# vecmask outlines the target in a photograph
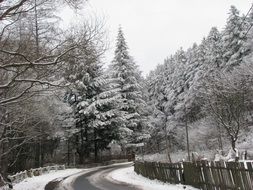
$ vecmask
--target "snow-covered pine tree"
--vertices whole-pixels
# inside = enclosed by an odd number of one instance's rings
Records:
[[[146,84],[148,100],[147,101],[148,105],[148,109],[150,109],[149,123],[151,124],[152,128],[150,131],[151,135],[151,137],[149,140],[149,150],[146,150],[146,153],[153,152],[160,152],[162,148],[162,144],[161,144],[165,136],[163,127],[165,126],[165,122],[164,124],[165,118],[164,113],[161,111],[164,98],[164,90],[163,88],[165,66],[163,65],[158,65],[155,70],[150,72],[150,73],[146,79]]]
[[[84,122],[88,130],[88,135],[90,130],[91,134],[90,136],[92,145],[92,151],[94,151],[96,161],[98,158],[98,152],[107,148],[108,144],[113,140],[119,140],[118,123],[122,122],[120,111],[116,107],[120,102],[121,100],[118,93],[119,89],[118,88],[110,89],[111,81],[103,75],[101,65],[96,64],[92,74],[88,72],[84,78],[84,82],[87,87],[86,93],[82,95],[82,99],[77,106],[79,111],[78,112],[82,117],[82,122]]]
[[[166,59],[164,64],[160,65],[151,73],[147,79],[148,87],[149,105],[153,110],[151,119],[154,128],[152,136],[152,140],[159,145],[158,139],[154,138],[160,138],[159,132],[163,132],[162,127],[164,124],[164,113],[166,113],[169,124],[166,124],[171,127],[175,135],[175,139],[179,139],[179,141],[172,141],[173,146],[177,149],[184,149],[185,145],[184,146],[185,131],[183,130],[185,125],[182,121],[186,121],[190,128],[189,133],[197,128],[196,123],[200,121],[210,120],[210,110],[206,111],[205,107],[208,103],[207,98],[210,94],[207,86],[215,82],[212,81],[219,81],[220,76],[226,76],[230,75],[235,77],[239,85],[241,76],[244,75],[244,86],[250,84],[252,72],[251,64],[252,60],[252,41],[253,37],[251,28],[252,24],[253,12],[246,18],[240,16],[238,10],[232,6],[229,15],[225,29],[221,34],[216,28],[212,28],[208,36],[198,45],[194,45],[186,51],[181,50],[177,51],[175,55],[172,55],[170,59]],[[216,141],[218,136],[220,143],[222,135],[216,133],[224,132],[220,128],[220,124],[215,119],[211,126],[215,127],[217,124],[218,131],[214,128],[212,138]],[[195,146],[192,139],[190,141],[191,147]],[[222,82],[225,87],[229,85]],[[210,96],[211,100],[215,96]],[[218,146],[222,148],[222,143]],[[243,89],[252,89],[248,87]],[[180,144],[174,144],[178,142]]]
[[[185,71],[188,66],[187,63],[187,56],[185,51],[181,48],[180,48],[173,57],[173,59],[176,65],[172,78],[172,81],[171,90],[174,95],[173,102],[174,100],[174,108],[173,108],[175,112],[174,113],[175,117],[179,118],[181,117],[181,113],[183,102],[183,97],[187,90],[186,81],[186,77],[187,75]],[[169,97],[169,94],[166,96]]]
[[[120,93],[121,103],[116,107],[121,111],[123,119],[119,125],[120,129],[121,137],[123,144],[128,143],[136,143],[142,140],[142,129],[146,126],[143,126],[145,122],[142,122],[144,116],[143,112],[146,105],[145,101],[143,100],[141,88],[140,83],[140,73],[138,70],[137,66],[133,60],[133,58],[129,54],[128,47],[122,30],[120,26],[118,33],[116,44],[115,55],[113,61],[109,67],[110,71],[110,77],[120,89]]]
[[[79,159],[79,164],[83,164],[85,158],[89,158],[91,153],[93,149],[93,128],[88,124],[91,120],[87,114],[85,116],[83,109],[91,104],[90,100],[94,91],[89,89],[90,83],[95,78],[99,76],[98,71],[97,73],[96,63],[88,61],[84,59],[84,55],[80,55],[77,59],[72,59],[70,60],[72,63],[69,68],[66,69],[67,73],[66,79],[71,83],[71,90],[67,94],[67,98],[68,102],[72,105],[74,111],[75,125],[68,132],[73,135],[74,142],[74,146],[78,155]]]
[[[232,70],[234,66],[238,66],[241,63],[244,56],[243,45],[246,41],[245,30],[243,19],[244,18],[240,17],[239,12],[236,8],[235,6],[231,6],[225,29],[223,32],[222,36],[222,52],[223,56],[222,65],[226,70]]]
[[[66,58],[66,62],[71,63],[66,66],[64,76],[68,83],[70,89],[66,96],[66,100],[72,105],[74,112],[76,124],[68,133],[72,133],[75,145],[75,149],[79,156],[79,161],[81,165],[84,161],[84,158],[90,158],[90,153],[94,152],[96,161],[98,158],[98,152],[106,148],[110,141],[118,138],[118,123],[122,123],[119,116],[120,112],[115,107],[119,104],[118,100],[122,100],[118,96],[118,88],[105,74],[102,68],[102,65],[100,61],[100,57],[101,53],[93,43],[84,39],[84,45],[76,49],[73,53]],[[114,86],[113,91],[111,88],[112,84]]]
[[[215,68],[219,68],[222,63],[222,51],[221,34],[216,27],[212,27],[212,28],[209,33],[206,40],[207,40],[206,60],[206,61],[208,65],[208,70],[212,70]]]
[[[199,108],[200,110],[199,103],[200,99],[198,97],[198,88],[197,88],[200,77],[202,79],[205,72],[205,63],[206,45],[206,41],[205,37],[200,45],[194,44],[192,48],[188,49],[186,53],[187,59],[187,63],[185,69],[185,90],[178,98],[181,103],[182,104],[178,104],[177,108],[179,113],[181,112],[182,116],[178,115],[181,119],[185,120],[186,119],[190,121],[196,120],[198,116]]]
[[[106,149],[109,143],[113,140],[119,140],[119,128],[118,124],[122,122],[121,116],[121,112],[117,109],[117,105],[121,103],[121,99],[119,93],[118,94],[119,88],[103,73],[102,65],[97,62],[93,62],[95,63],[86,64],[86,68],[82,65],[83,70],[78,72],[80,73],[75,76],[81,76],[82,74],[81,80],[76,80],[75,83],[77,86],[70,95],[69,100],[74,108],[75,112],[76,126],[73,130],[73,133],[75,137],[76,148],[79,155],[80,163],[84,163],[84,158],[89,158],[91,152],[94,152],[96,162],[98,159],[98,155],[99,151]],[[71,97],[75,97],[73,102]]]
[[[253,53],[253,44],[252,46],[253,38],[252,26],[253,24],[253,11],[251,11],[249,15],[245,20],[245,34],[244,34],[247,39],[245,43],[244,42],[243,51],[246,56],[243,59],[244,64],[247,63],[249,68],[250,68],[252,58],[253,54],[252,51]]]

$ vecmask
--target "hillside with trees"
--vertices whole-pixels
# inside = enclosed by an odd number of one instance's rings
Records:
[[[195,44],[187,50],[180,49],[173,55],[165,59],[164,64],[158,66],[155,70],[151,72],[147,78],[147,85],[149,97],[149,104],[152,108],[153,112],[151,118],[155,123],[151,139],[148,144],[152,144],[154,153],[161,152],[162,146],[164,149],[164,138],[169,140],[171,153],[180,150],[187,152],[198,152],[203,155],[208,152],[206,156],[210,157],[209,153],[219,149],[227,152],[230,147],[235,151],[237,147],[241,151],[250,151],[252,132],[252,79],[252,34],[251,30],[252,24],[252,11],[247,15],[241,16],[235,6],[231,6],[225,28],[221,31],[214,27],[210,31],[207,37],[204,38],[200,44]],[[167,135],[163,135],[166,127]]]
[[[225,27],[220,31],[215,27],[211,28],[209,34],[198,44],[194,43],[187,49],[180,48],[172,55],[168,55],[163,64],[159,65],[144,78],[128,47],[123,28],[119,28],[115,46],[114,57],[107,68],[102,60],[107,48],[104,25],[100,22],[94,22],[86,19],[66,29],[62,29],[59,25],[59,19],[56,13],[59,6],[67,6],[77,10],[81,5],[85,6],[85,2],[72,0],[53,1],[49,0],[0,0],[0,172],[4,177],[8,174],[23,170],[52,164],[83,165],[87,163],[102,162],[104,155],[111,155],[110,145],[114,143],[120,147],[120,154],[166,154],[167,161],[176,162],[183,159],[190,159],[192,152],[197,152],[210,159],[214,159],[214,152],[218,149],[227,153],[230,149],[235,152],[252,151],[253,119],[253,69],[252,65],[253,57],[253,33],[251,29],[253,24],[253,10],[245,15],[241,15],[235,6],[231,6]]]

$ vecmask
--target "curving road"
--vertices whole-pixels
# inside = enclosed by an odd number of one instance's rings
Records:
[[[131,166],[133,164],[128,164],[130,165],[122,165],[110,166],[93,171],[90,172],[80,176],[77,178],[73,185],[73,189],[76,190],[140,190],[136,187],[132,186],[128,184],[116,182],[112,180],[109,180],[108,177],[107,177],[110,172],[114,170]]]
[[[96,169],[80,175],[75,180],[72,184],[74,184],[72,186],[73,190],[141,190],[135,186],[128,184],[114,181],[108,177],[108,174],[114,170],[122,168],[130,167],[132,164],[122,164],[120,165],[114,165],[108,166],[101,168]],[[59,181],[60,180],[55,180],[50,182],[46,185],[45,190],[65,190],[65,188],[61,187],[62,182],[71,176],[69,176],[65,178]]]

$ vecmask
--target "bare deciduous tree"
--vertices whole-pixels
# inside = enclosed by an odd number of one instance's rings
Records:
[[[79,55],[81,54],[86,56],[86,62],[90,59],[96,59],[102,55],[104,51],[103,44],[101,37],[101,29],[102,25],[81,25],[77,31],[77,28],[63,32],[55,23],[55,29],[49,21],[54,12],[50,13],[52,3],[59,3],[64,1],[74,7],[80,4],[83,0],[61,0],[57,1],[47,0],[16,0],[14,1],[0,0],[0,163],[1,161],[0,171],[4,173],[16,164],[22,165],[21,161],[26,159],[24,152],[29,145],[37,145],[29,147],[36,147],[40,143],[42,138],[46,141],[54,138],[47,139],[46,131],[53,130],[53,125],[49,121],[49,115],[42,116],[38,113],[44,113],[43,106],[37,106],[46,102],[44,101],[39,101],[41,96],[51,91],[55,91],[55,87],[67,87],[66,82],[62,73],[67,64],[75,64],[69,59],[78,59]],[[43,160],[42,156],[41,148],[36,148],[41,153],[35,154],[40,156],[34,160],[39,160],[39,166]],[[83,64],[86,64],[84,60]],[[50,104],[44,106],[50,106]]]
[[[235,72],[231,73],[225,73],[219,72],[221,73],[216,73],[215,77],[209,78],[209,82],[206,89],[206,98],[207,112],[211,114],[215,119],[218,123],[226,132],[229,139],[231,143],[231,147],[235,150],[240,131],[246,127],[247,125],[248,107],[250,103],[249,98],[250,92],[247,84],[243,76],[236,76]]]

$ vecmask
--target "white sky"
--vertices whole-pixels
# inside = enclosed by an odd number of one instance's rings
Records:
[[[132,55],[139,66],[141,71],[146,74],[151,70],[159,63],[163,63],[164,59],[175,52],[181,47],[185,49],[189,48],[194,42],[200,43],[203,37],[207,35],[212,26],[216,26],[221,30],[224,28],[230,6],[235,5],[240,11],[242,13],[246,14],[250,7],[253,0],[89,0],[83,11],[86,16],[89,14],[105,18],[111,49],[105,55],[105,62],[109,63],[113,58],[115,42],[119,25],[121,25],[127,42],[128,43],[130,55]],[[71,20],[75,20],[75,16],[70,16],[69,11],[64,11],[64,19],[67,23]]]

